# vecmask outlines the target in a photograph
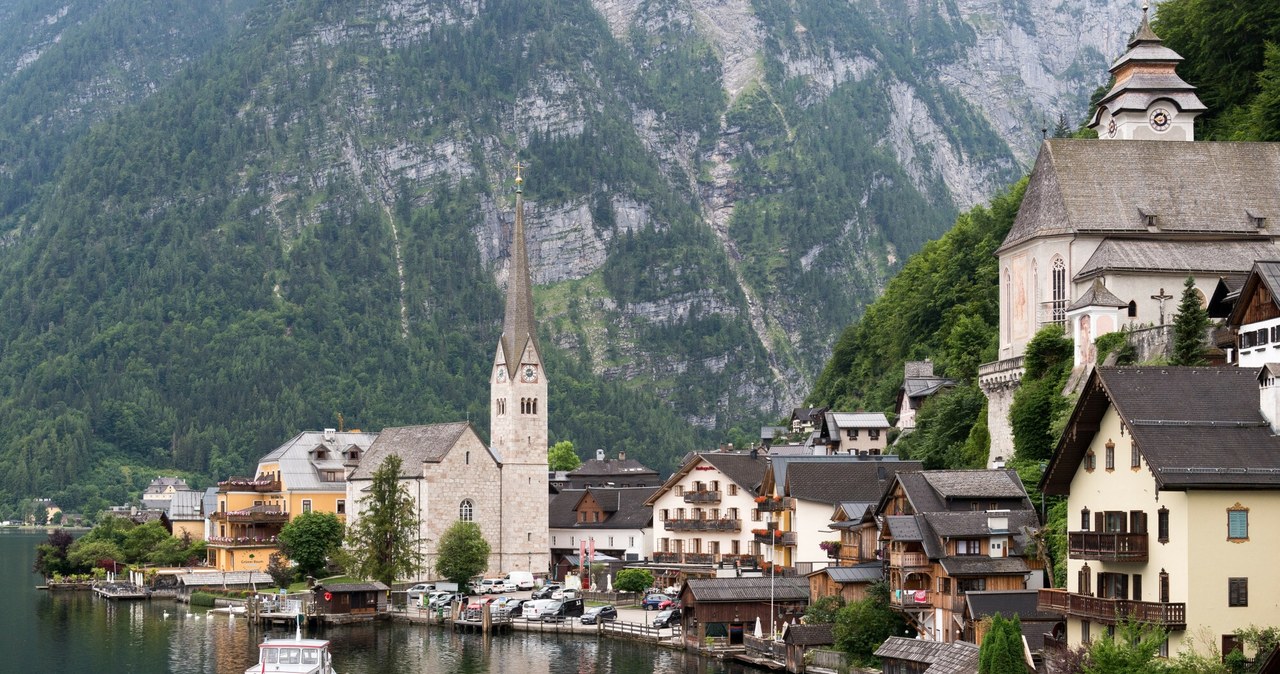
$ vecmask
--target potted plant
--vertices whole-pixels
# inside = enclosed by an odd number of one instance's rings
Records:
[[[829,558],[834,558],[838,557],[841,547],[840,541],[823,541],[819,543],[819,547],[826,552]]]

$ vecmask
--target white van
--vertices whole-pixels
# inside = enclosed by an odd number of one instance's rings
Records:
[[[561,602],[557,600],[545,599],[535,600],[527,602],[523,605],[522,617],[529,621],[540,621],[542,617],[542,612],[549,606],[554,604],[557,605]]]
[[[513,586],[518,590],[531,590],[536,586],[532,572],[522,571],[514,571],[507,574],[507,576],[503,579],[505,584],[509,587]],[[511,592],[516,590],[507,590]]]

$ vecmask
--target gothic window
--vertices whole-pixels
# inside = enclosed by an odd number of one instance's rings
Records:
[[[1106,453],[1105,451],[1106,463],[1106,470],[1113,471],[1115,467],[1115,446],[1113,442],[1109,441],[1105,444]]]
[[[1136,301],[1131,300],[1128,304],[1127,312],[1127,316],[1131,318],[1137,317],[1137,308]]]
[[[1131,468],[1136,469],[1140,468],[1141,461],[1140,457],[1140,453],[1137,446],[1136,441],[1131,441]]]
[[[1061,323],[1065,321],[1065,312],[1067,304],[1066,266],[1062,256],[1054,256],[1052,263],[1052,322]]]
[[[538,415],[538,402],[536,398],[533,398],[531,402],[531,414]]]
[[[1096,467],[1096,457],[1092,449],[1091,449],[1086,452],[1084,463],[1084,467],[1087,472],[1093,472]]]
[[[459,520],[467,522],[473,521],[474,511],[474,507],[473,502],[469,499],[464,499],[459,506]]]

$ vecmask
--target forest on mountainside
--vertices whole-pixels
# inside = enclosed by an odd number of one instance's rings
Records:
[[[985,466],[989,443],[985,398],[977,385],[977,365],[995,360],[998,323],[997,249],[1014,221],[1026,183],[1025,178],[986,206],[961,214],[952,229],[911,257],[861,319],[846,328],[807,402],[811,405],[880,411],[893,415],[906,361],[932,359],[937,373],[960,381],[959,385],[929,399],[918,413],[916,431],[900,439],[895,446],[902,455],[924,461],[927,468],[971,468]],[[1160,4],[1154,28],[1166,45],[1186,58],[1178,73],[1195,86],[1210,111],[1197,119],[1197,139],[1280,142],[1280,5],[1269,3],[1225,3],[1208,0],[1171,0]],[[1074,400],[1061,394],[1069,373],[1071,343],[1048,327],[1027,345],[1027,370],[1010,413],[1016,451],[1009,465],[1017,470],[1035,501],[1043,462],[1052,455]],[[1059,566],[1065,557],[1065,500],[1049,499],[1049,534],[1042,540]],[[1099,360],[1123,345],[1118,333],[1098,340]],[[1082,126],[1077,135],[1091,135]]]

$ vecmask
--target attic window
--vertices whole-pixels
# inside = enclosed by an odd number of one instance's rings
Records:
[[[1144,209],[1140,208],[1138,210],[1141,222],[1149,231],[1157,231],[1159,228],[1156,221],[1156,213],[1147,213]]]
[[[1093,472],[1096,467],[1096,457],[1093,451],[1091,449],[1087,451],[1084,460],[1084,467],[1086,471]]]
[[[1257,215],[1250,211],[1245,211],[1250,224],[1257,229],[1264,229],[1267,225],[1267,219],[1265,216]]]

